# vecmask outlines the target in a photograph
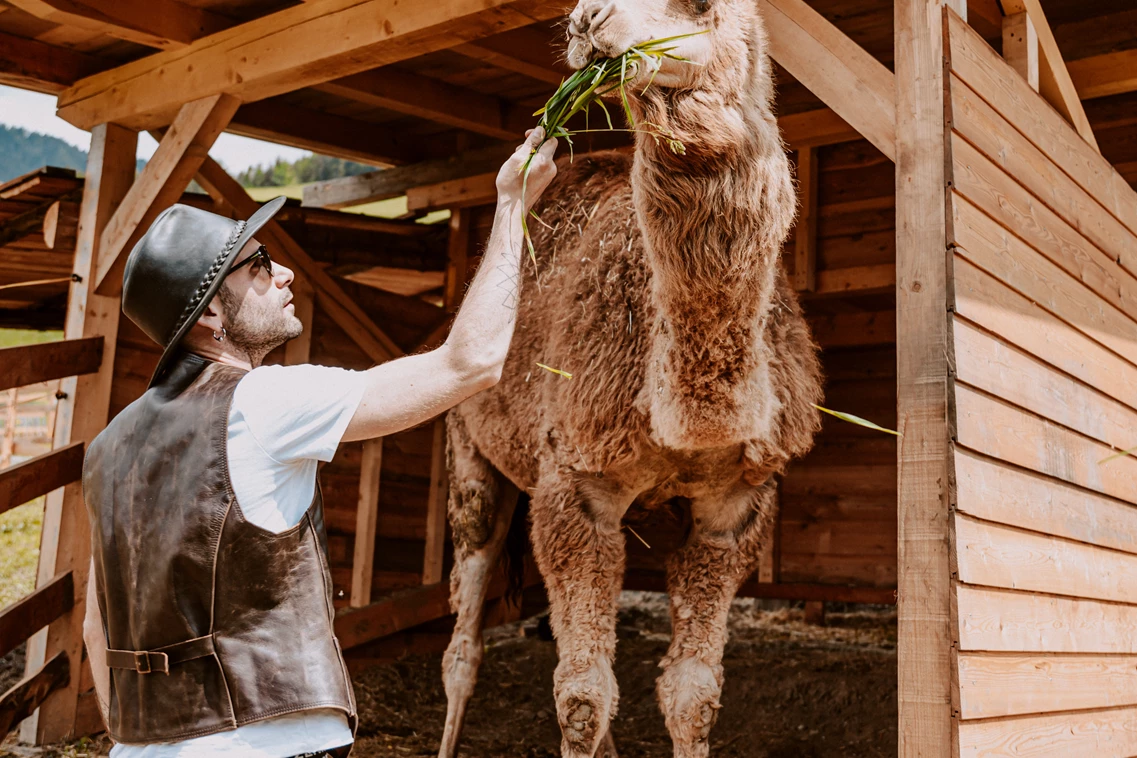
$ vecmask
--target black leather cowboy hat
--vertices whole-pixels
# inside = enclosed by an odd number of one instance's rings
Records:
[[[122,298],[123,313],[164,349],[150,382],[151,387],[159,379],[181,342],[219,290],[237,255],[255,235],[284,205],[286,197],[277,197],[267,202],[246,221],[238,221],[187,205],[175,204],[161,213],[131,252],[125,265]]]

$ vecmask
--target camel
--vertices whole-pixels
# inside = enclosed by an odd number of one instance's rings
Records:
[[[609,729],[619,697],[613,670],[617,605],[625,564],[624,514],[632,506],[689,508],[689,535],[666,561],[673,636],[655,690],[678,758],[709,756],[708,737],[719,709],[728,611],[736,592],[769,547],[776,508],[774,476],[810,448],[820,427],[821,373],[816,347],[779,260],[797,210],[794,182],[772,107],[773,85],[764,29],[753,0],[581,0],[569,18],[567,61],[578,69],[594,57],[618,55],[635,43],[693,32],[706,32],[680,41],[678,52],[700,65],[666,61],[646,90],[646,70],[627,88],[636,121],[658,125],[683,142],[685,155],[643,132],[635,134],[635,153],[596,153],[563,163],[530,224],[538,260],[522,267],[517,328],[500,384],[452,409],[447,418],[451,492],[448,510],[456,548],[450,599],[458,621],[442,665],[448,706],[440,757],[453,758],[482,655],[482,606],[517,503],[515,487],[530,494],[530,535],[536,562],[545,583],[559,659],[553,683],[564,758],[615,754]],[[571,380],[543,370],[537,362],[572,373]]]

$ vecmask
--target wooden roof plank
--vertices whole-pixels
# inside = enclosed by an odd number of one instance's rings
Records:
[[[1080,98],[1085,100],[1137,91],[1137,48],[1123,51],[1095,56],[1068,62],[1067,69]]]
[[[317,90],[398,112],[500,139],[516,139],[532,122],[531,109],[523,108],[496,97],[485,95],[435,79],[386,67],[315,85]]]
[[[568,4],[565,0],[448,0],[444,2],[408,4],[392,0],[320,0],[290,8],[207,36],[182,49],[164,51],[76,82],[59,96],[59,116],[84,129],[103,122],[113,122],[134,128],[152,128],[169,123],[182,103],[223,92],[251,102],[410,58],[560,15]]]
[[[182,47],[199,38],[231,26],[233,21],[223,16],[173,0],[6,0],[14,6],[45,20],[64,25],[108,35],[151,47],[162,49]]]
[[[54,46],[38,41],[0,32],[0,84],[51,94],[57,94],[80,78],[90,75],[104,67],[97,58],[65,48]]]

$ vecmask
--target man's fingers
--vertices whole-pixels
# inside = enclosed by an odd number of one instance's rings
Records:
[[[540,143],[544,136],[544,131],[542,127],[538,127],[527,131],[526,135],[526,139],[522,144],[518,146],[517,151],[525,150],[527,152],[533,152]]]
[[[558,145],[558,142],[556,138],[551,138],[539,149],[539,154],[552,161]]]

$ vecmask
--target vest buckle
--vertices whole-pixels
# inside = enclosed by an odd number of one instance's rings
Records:
[[[169,671],[169,665],[167,653],[159,652],[138,651],[134,653],[135,659],[135,670],[141,674],[148,674],[157,671],[168,675]],[[151,656],[155,656],[153,662]]]

